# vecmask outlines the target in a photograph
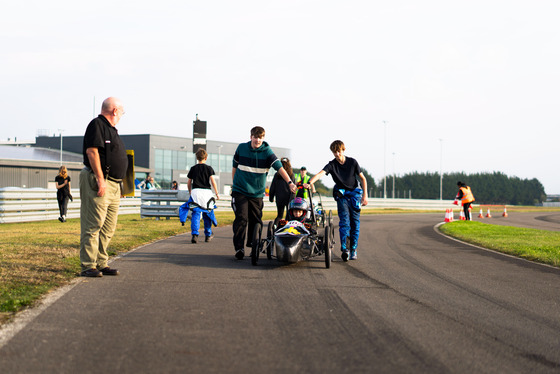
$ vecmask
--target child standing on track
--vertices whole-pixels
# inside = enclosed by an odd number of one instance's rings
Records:
[[[188,178],[187,186],[191,197],[190,198],[194,204],[190,207],[191,211],[195,205],[205,210],[209,210],[208,205],[213,199],[211,187],[213,188],[216,194],[216,199],[220,199],[216,183],[214,177],[215,172],[212,167],[206,164],[208,155],[205,149],[200,148],[196,153],[198,163],[190,169],[187,176]],[[208,213],[194,208],[191,219],[191,233],[192,237],[191,242],[196,244],[199,235],[200,223],[200,219],[201,213],[204,223],[205,242],[209,242],[213,236],[211,228],[212,226],[212,218]]]
[[[345,149],[344,143],[340,140],[336,140],[329,145],[331,151],[335,157],[318,173],[310,179],[309,184],[312,184],[326,174],[331,174],[335,184],[333,191],[334,198],[337,202],[337,206],[339,219],[339,231],[342,251],[341,258],[345,261],[357,259],[357,252],[360,227],[360,213],[362,205],[367,205],[367,182],[356,159],[344,155]],[[347,238],[350,237],[350,248],[347,248]],[[359,188],[358,179],[360,180],[362,189]],[[307,189],[310,185],[304,185]]]

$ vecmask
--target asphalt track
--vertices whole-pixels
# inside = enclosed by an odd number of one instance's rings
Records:
[[[342,263],[336,251],[331,269],[325,269],[323,258],[286,266],[264,259],[254,268],[248,258],[238,262],[233,257],[231,227],[218,228],[213,242],[191,245],[187,235],[181,235],[144,246],[114,261],[111,265],[120,269],[121,276],[78,280],[55,300],[11,333],[4,328],[0,337],[0,372],[5,373],[97,373],[101,372],[150,373],[560,373],[560,270],[491,252],[448,239],[434,230],[434,226],[443,220],[443,214],[363,215],[359,260]],[[510,214],[509,220],[495,219],[495,223],[522,223],[530,227],[544,222],[552,229],[560,229],[560,214],[549,213],[546,220],[539,219],[542,215]]]

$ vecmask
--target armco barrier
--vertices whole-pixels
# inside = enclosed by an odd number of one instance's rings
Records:
[[[0,223],[52,220],[56,220],[59,216],[58,204],[56,198],[56,190],[36,188],[30,189],[8,187],[0,189]],[[120,207],[119,214],[141,214],[141,217],[148,217],[163,218],[178,217],[178,207],[188,200],[189,195],[187,190],[137,190],[135,197],[122,198]],[[378,198],[370,198],[368,206],[363,209],[404,209],[431,210],[444,212],[448,208],[459,209],[452,204],[453,200],[388,199]],[[79,198],[79,190],[73,188],[72,193],[74,202],[69,202],[67,218],[79,218],[80,203]],[[231,210],[231,199],[228,195],[216,201],[217,209],[225,211]],[[336,203],[332,197],[322,197],[323,206],[325,210],[336,210]],[[264,211],[276,211],[276,205],[264,197]],[[319,201],[319,197],[314,197],[315,202]]]
[[[0,189],[0,223],[21,222],[49,220],[57,220],[60,214],[56,197],[56,190],[51,189],[33,188],[29,189],[8,187]],[[122,198],[119,211],[119,214],[130,214],[139,213],[140,209],[140,199],[135,197],[130,198]],[[80,201],[79,190],[72,189],[73,202],[68,202],[68,207],[67,218],[79,218],[80,214]]]
[[[179,217],[179,207],[190,198],[187,190],[142,190],[141,195],[141,218],[154,217],[157,219],[164,217],[168,219],[171,217]],[[231,196],[226,196],[216,201],[217,209],[222,210],[231,209]],[[325,209],[336,210],[336,203],[333,198],[323,198],[322,203]],[[268,211],[276,211],[276,203],[268,201],[268,197],[265,197],[263,210]],[[320,202],[318,197],[313,200]]]
[[[178,211],[180,206],[189,199],[188,191],[154,190],[142,190],[141,218],[149,217],[164,218],[178,217]],[[368,200],[368,205],[363,209],[401,209],[424,210],[431,210],[445,212],[446,209],[458,208],[453,205],[453,200],[401,199],[394,199],[372,198]],[[325,210],[336,210],[336,201],[331,197],[322,197],[320,200],[318,196],[314,198],[315,203],[321,201]],[[216,201],[217,208],[221,210],[231,209],[231,196],[226,196]],[[263,210],[268,211],[275,211],[276,207],[275,202],[270,202],[265,196]]]

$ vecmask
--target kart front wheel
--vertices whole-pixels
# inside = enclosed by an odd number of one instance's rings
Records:
[[[332,227],[328,225],[325,228],[324,236],[323,241],[323,247],[325,259],[325,265],[327,269],[330,268],[332,260],[332,253],[331,249],[332,243],[332,233],[331,235]]]
[[[270,261],[272,258],[272,248],[274,241],[274,221],[270,221],[268,225],[267,234],[267,246],[266,251],[267,257]]]
[[[251,259],[252,265],[256,266],[258,262],[259,252],[260,252],[261,240],[262,226],[260,223],[256,223],[254,227],[252,241]]]

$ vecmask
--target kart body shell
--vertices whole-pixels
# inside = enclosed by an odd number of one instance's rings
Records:
[[[277,230],[274,234],[275,253],[278,261],[290,263],[298,262],[309,256],[310,248],[310,233],[302,223],[298,221],[289,221],[285,226]]]
[[[334,247],[334,234],[331,211],[325,212],[322,208],[322,202],[316,203],[312,200],[312,194],[309,190],[310,208],[308,214],[308,218],[305,224],[295,220],[289,221],[280,227],[275,227],[274,222],[269,221],[266,237],[262,238],[262,225],[257,223],[253,232],[251,258],[252,264],[256,266],[261,253],[266,253],[268,259],[276,258],[278,262],[287,263],[296,263],[316,256],[325,255],[325,266],[329,269],[332,258],[332,250]]]

